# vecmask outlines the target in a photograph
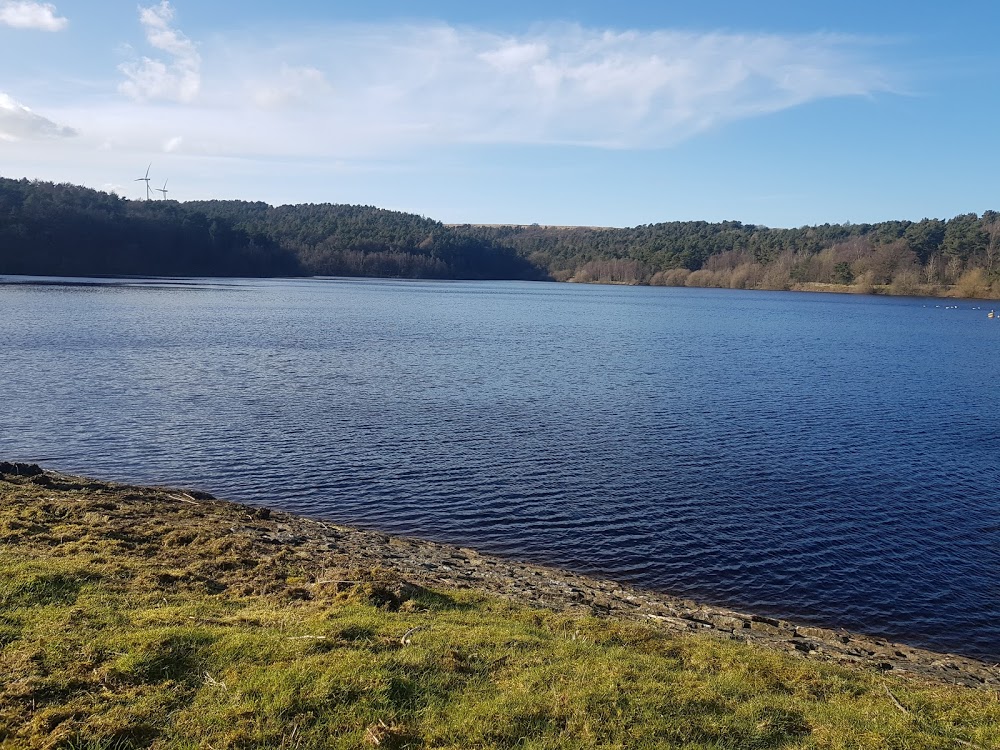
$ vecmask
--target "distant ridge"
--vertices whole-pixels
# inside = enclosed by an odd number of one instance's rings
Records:
[[[948,220],[890,221],[873,224],[829,224],[782,229],[738,222],[674,221],[626,228],[485,224],[449,225],[456,231],[509,246],[559,281],[782,290],[837,291],[935,296],[1000,297],[1000,214],[989,210],[981,216],[970,212]]]
[[[72,185],[0,178],[0,274],[46,275],[301,276],[319,275],[462,279],[546,279],[545,272],[518,255],[516,251],[485,238],[456,233],[439,222],[419,216],[367,206],[312,204],[274,207],[258,201],[130,201],[108,193]]]
[[[324,203],[274,206],[261,202],[218,200],[180,203],[174,200],[132,201],[80,186],[0,178],[0,274],[57,275],[298,276],[316,275],[456,279],[513,279],[754,289],[843,291],[913,295],[1000,298],[1000,213],[963,214],[948,220],[888,221],[875,224],[833,224],[777,229],[739,222],[674,221],[627,228],[530,224],[445,224],[426,217],[369,206]]]

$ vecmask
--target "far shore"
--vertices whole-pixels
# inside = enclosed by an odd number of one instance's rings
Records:
[[[727,289],[749,291],[779,291],[908,297],[957,300],[1000,307],[1000,296],[985,288],[970,292],[955,285],[921,285],[900,287],[889,284],[844,284],[813,282],[802,282],[783,285],[752,287],[735,287],[709,283],[691,283],[686,279],[679,283],[654,283],[635,280],[581,279],[574,275],[563,278],[553,278],[539,283],[564,283],[617,286],[641,286],[682,288]],[[74,279],[78,278],[120,280],[134,280],[167,278],[179,280],[202,279],[230,279],[243,277],[168,277],[146,276],[21,276],[13,274],[0,274],[0,279]],[[342,276],[338,277],[288,276],[284,277],[253,277],[255,281],[265,278],[362,278],[424,281],[435,280],[407,277],[360,277]],[[493,281],[514,281],[517,279],[496,279]],[[39,281],[17,282],[12,283],[45,283]],[[464,279],[445,279],[445,281],[461,281]],[[0,286],[11,281],[0,281]]]
[[[955,285],[920,285],[900,290],[887,284],[877,285],[848,285],[831,283],[811,282],[794,283],[786,286],[744,288],[695,283],[665,284],[642,283],[634,281],[620,281],[602,280],[584,281],[573,278],[560,280],[567,283],[575,283],[620,286],[647,286],[680,288],[728,289],[747,291],[783,291],[813,293],[829,293],[851,295],[891,296],[961,300],[969,302],[979,302],[1000,305],[1000,297],[984,290],[980,293],[971,296],[965,293]]]

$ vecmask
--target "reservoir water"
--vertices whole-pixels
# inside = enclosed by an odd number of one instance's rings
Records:
[[[918,645],[1000,661],[1000,321],[987,319],[988,304],[929,299],[505,282],[434,282],[379,280],[61,280],[57,283],[0,277],[0,459],[39,461],[50,468],[124,481],[198,487],[226,497],[559,566],[732,607],[883,635]]]

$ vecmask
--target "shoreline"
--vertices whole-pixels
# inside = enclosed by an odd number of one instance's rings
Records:
[[[478,279],[450,278],[434,279],[400,276],[267,276],[257,277],[235,276],[156,276],[140,275],[46,276],[0,273],[0,286],[22,284],[77,285],[85,282],[61,281],[7,281],[12,278],[43,279],[96,280],[90,283],[96,285],[108,281],[162,280],[178,282],[197,280],[319,280],[323,279],[417,281],[500,281],[597,286],[623,286],[661,288],[715,289],[738,291],[785,292],[949,300],[1000,305],[1000,296],[992,294],[971,296],[958,293],[955,285],[946,286],[922,284],[902,292],[894,292],[887,283],[863,288],[857,286],[819,282],[796,282],[784,287],[769,288],[757,287],[745,288],[703,284],[654,284],[647,282],[598,280],[584,281],[573,278],[563,279]]]
[[[74,541],[63,532],[57,537],[45,520],[78,515],[77,525],[111,539],[132,535],[136,549],[149,542],[133,532],[150,521],[164,538],[183,548],[199,535],[216,539],[220,550],[236,549],[263,559],[291,556],[302,570],[301,580],[273,582],[273,590],[261,591],[294,599],[311,599],[340,594],[357,584],[360,577],[390,577],[395,588],[413,586],[435,589],[471,591],[529,606],[574,615],[647,623],[674,633],[699,633],[818,661],[949,684],[1000,691],[1000,666],[963,656],[936,652],[844,630],[810,626],[762,615],[732,610],[550,567],[515,561],[467,548],[357,528],[219,499],[205,492],[112,483],[40,469],[37,465],[0,462],[0,499],[11,504],[23,503],[32,531],[0,530],[0,542],[26,541],[51,554]],[[208,563],[200,584],[217,593],[247,585],[236,571]],[[173,585],[161,575],[156,585]]]

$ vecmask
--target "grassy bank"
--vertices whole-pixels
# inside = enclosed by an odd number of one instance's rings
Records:
[[[350,555],[332,559],[329,567],[292,537],[261,548],[239,532],[244,527],[268,527],[268,513],[170,491],[115,487],[86,481],[5,475],[0,487],[0,748],[445,748],[656,748],[1000,748],[1000,696],[994,691],[959,688],[816,663],[716,637],[675,634],[647,625],[538,610],[466,590],[424,588],[368,563],[352,569]]]

